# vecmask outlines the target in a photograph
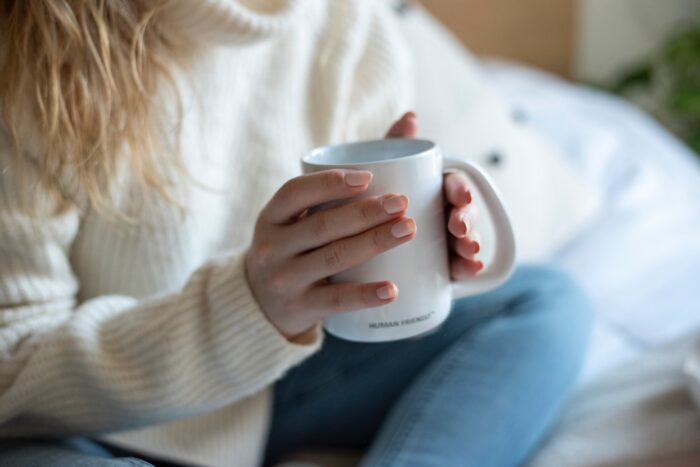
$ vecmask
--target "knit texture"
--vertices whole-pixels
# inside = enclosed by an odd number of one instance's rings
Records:
[[[308,342],[288,342],[265,317],[247,284],[243,260],[258,212],[282,183],[300,173],[299,158],[314,146],[354,139],[379,137],[410,103],[410,67],[390,11],[375,0],[332,1],[306,0],[172,0],[166,17],[187,38],[201,42],[201,51],[188,70],[176,71],[185,113],[179,141],[186,167],[196,183],[183,182],[179,188],[187,203],[187,214],[182,216],[177,207],[129,182],[128,167],[116,198],[122,211],[138,213],[138,206],[150,205],[149,216],[136,225],[120,225],[84,208],[59,209],[39,183],[38,169],[20,178],[5,129],[0,127],[0,429],[2,436],[103,434],[119,445],[167,458],[205,465],[250,466],[259,465],[269,417],[270,386],[288,370],[318,349],[323,337],[319,327]]]

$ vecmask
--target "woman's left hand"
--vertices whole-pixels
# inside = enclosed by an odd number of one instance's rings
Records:
[[[477,214],[476,206],[472,204],[472,198],[466,175],[461,172],[449,172],[444,175],[443,185],[449,214],[447,218],[447,228],[450,235],[450,265],[452,278],[458,280],[472,277],[478,273],[484,266],[482,261],[476,259],[476,255],[480,250],[479,236],[475,229]],[[392,125],[386,136],[388,138],[414,138],[418,132],[416,113],[408,112]]]

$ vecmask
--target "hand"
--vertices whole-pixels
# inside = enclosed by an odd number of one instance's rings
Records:
[[[413,219],[404,216],[408,203],[406,196],[395,194],[388,194],[309,214],[309,208],[331,201],[351,198],[366,191],[372,179],[372,172],[334,169],[297,177],[287,182],[273,197],[260,214],[256,224],[253,241],[245,260],[248,282],[264,313],[283,335],[290,339],[305,333],[330,314],[379,306],[395,301],[398,293],[397,287],[390,281],[366,283],[329,283],[328,277],[363,263],[381,253],[410,241],[415,236],[416,226]]]
[[[480,236],[474,229],[477,217],[477,207],[473,205],[467,177],[461,172],[450,172],[445,174],[443,183],[448,212],[447,228],[450,235],[450,245],[451,255],[450,266],[452,279],[458,280],[472,277],[478,273],[484,266],[483,262],[476,259],[476,255],[480,250]],[[417,120],[414,112],[409,112],[396,122],[388,132],[387,137],[404,138],[414,138],[417,133]]]

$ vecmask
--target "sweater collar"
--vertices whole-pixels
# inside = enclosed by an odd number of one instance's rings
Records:
[[[170,0],[166,13],[170,22],[179,32],[191,34],[199,40],[211,41],[228,44],[241,44],[257,42],[289,29],[303,19],[305,6],[310,2],[303,0]]]

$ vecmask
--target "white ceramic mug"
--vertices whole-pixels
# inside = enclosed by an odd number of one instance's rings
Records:
[[[333,282],[364,282],[390,280],[396,284],[399,291],[397,300],[390,304],[370,309],[337,314],[325,320],[324,327],[331,334],[351,341],[374,342],[391,341],[420,335],[440,325],[448,317],[453,299],[481,293],[496,288],[507,280],[513,269],[515,261],[515,242],[512,228],[505,208],[497,191],[487,175],[474,164],[460,159],[443,157],[438,146],[431,141],[412,139],[384,139],[317,148],[302,158],[302,163],[305,174],[335,168],[366,170],[373,172],[373,179],[367,191],[358,197],[330,204],[335,206],[368,197],[394,193],[404,194],[410,199],[407,214],[416,221],[417,231],[413,240],[381,254],[363,264],[332,277]],[[450,281],[449,256],[443,194],[443,173],[455,169],[463,171],[480,194],[494,224],[495,236],[494,257],[477,276],[458,282]]]

